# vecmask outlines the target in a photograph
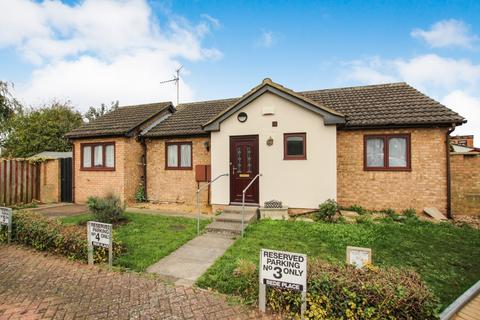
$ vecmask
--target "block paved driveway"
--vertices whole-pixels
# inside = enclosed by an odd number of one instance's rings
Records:
[[[169,285],[158,279],[132,273],[111,272],[106,269],[70,261],[65,258],[48,255],[17,246],[0,245],[0,319],[256,319],[260,317],[254,310],[241,306],[232,306],[227,303],[225,297],[195,288]]]

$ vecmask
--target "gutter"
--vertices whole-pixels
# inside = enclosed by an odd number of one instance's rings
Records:
[[[450,157],[450,135],[455,129],[455,124],[452,124],[452,127],[447,131],[446,136],[446,163],[447,185],[447,218],[452,219],[453,219],[453,217],[451,205],[451,178]]]

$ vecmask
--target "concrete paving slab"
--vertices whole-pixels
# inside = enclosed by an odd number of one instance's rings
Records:
[[[234,243],[234,240],[229,238],[207,233],[193,239],[169,255],[148,268],[146,272],[155,273],[165,277],[171,277],[176,279],[175,283],[181,285],[193,285],[198,278]]]

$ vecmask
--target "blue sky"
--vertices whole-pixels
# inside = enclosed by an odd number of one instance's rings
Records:
[[[175,99],[175,87],[170,84],[159,85],[160,81],[170,78],[176,66],[183,64],[181,101],[224,98],[241,95],[267,77],[294,90],[301,90],[360,85],[398,81],[405,81],[467,117],[469,124],[455,131],[462,134],[475,133],[480,144],[480,1],[183,1],[114,1],[110,0],[64,1],[0,0],[0,12],[5,12],[0,23],[0,79],[14,82],[17,95],[26,103],[35,106],[53,99],[69,99],[79,109],[118,99],[121,105]]]

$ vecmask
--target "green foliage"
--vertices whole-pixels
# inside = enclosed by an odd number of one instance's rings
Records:
[[[417,216],[416,210],[412,208],[407,208],[402,211],[402,215],[403,215],[409,218],[416,218]]]
[[[366,209],[359,205],[354,204],[349,207],[346,207],[345,210],[357,212],[359,215],[363,215],[371,213]]]
[[[245,277],[232,277],[239,259],[245,259],[258,266],[259,252],[262,248],[303,253],[307,254],[309,260],[316,257],[328,262],[341,263],[345,261],[346,245],[372,248],[374,264],[381,267],[413,268],[440,299],[443,309],[475,283],[480,277],[480,259],[471,259],[480,256],[480,230],[463,227],[457,227],[449,223],[436,224],[424,221],[417,221],[413,223],[395,223],[391,220],[379,220],[374,223],[348,224],[312,223],[296,221],[262,220],[247,227],[244,237],[236,241],[196,283],[203,288],[212,288],[222,293],[239,295],[254,303],[257,297],[254,289],[251,289],[251,283]],[[253,295],[245,294],[251,290]]]
[[[96,119],[104,115],[109,112],[116,110],[119,106],[119,102],[118,100],[116,101],[112,101],[109,107],[102,103],[99,107],[95,108],[96,107],[91,106],[84,115],[88,122],[91,122]]]
[[[87,199],[87,206],[90,212],[93,216],[95,221],[103,222],[108,223],[114,223],[118,222],[123,218],[124,208],[118,196],[112,195],[108,195],[105,197],[94,197],[92,196]]]
[[[114,225],[116,239],[120,240],[125,248],[125,252],[120,256],[115,258],[113,262],[115,266],[130,269],[135,271],[142,272],[148,267],[177,249],[197,235],[196,226],[196,220],[190,218],[134,213],[129,213],[125,213],[128,223]],[[61,218],[62,223],[67,224],[82,225],[83,229],[87,221],[93,220],[92,215],[88,214],[73,216]],[[203,218],[200,222],[200,227],[202,231],[210,221]]]
[[[11,93],[11,89],[13,88],[13,84],[10,84],[6,82],[0,81],[0,147],[3,145],[5,140],[8,135],[9,131],[9,123],[11,119],[14,115],[22,110],[22,105],[15,99]]]
[[[319,205],[319,209],[316,213],[316,217],[321,220],[326,221],[333,221],[334,217],[338,210],[338,206],[335,200],[331,199],[329,199]]]
[[[45,106],[38,109],[31,109],[24,112],[17,112],[8,122],[8,134],[1,145],[5,148],[5,155],[13,157],[28,157],[43,151],[70,151],[71,147],[67,140],[64,138],[64,134],[82,125],[82,116],[66,103],[53,102],[50,106]]]
[[[307,285],[308,289],[307,298],[307,309],[305,315],[305,319],[437,319],[438,303],[434,296],[421,279],[419,275],[410,269],[398,269],[393,267],[381,268],[370,266],[360,269],[347,265],[331,264],[318,260],[310,260],[308,267]],[[285,314],[289,319],[299,317],[301,302],[300,293],[276,289],[270,289],[267,298],[267,303],[274,311]],[[257,280],[257,275],[252,276]]]
[[[399,216],[395,211],[396,210],[390,209],[392,208],[389,208],[379,211],[384,214],[388,217],[394,220],[398,220]]]
[[[35,212],[17,211],[13,214],[12,229],[12,240],[17,243],[29,246],[41,251],[45,251],[66,256],[72,259],[86,261],[87,259],[87,235],[85,227],[73,225],[64,225],[56,220],[45,217]],[[96,247],[94,257],[95,262],[104,262],[108,261],[108,250]],[[114,256],[120,255],[123,250],[122,244],[114,238],[113,249]],[[1,237],[4,242],[5,236],[3,232]]]
[[[135,200],[137,203],[144,202],[148,199],[146,199],[145,188],[144,186],[141,182],[137,188],[135,195]]]

